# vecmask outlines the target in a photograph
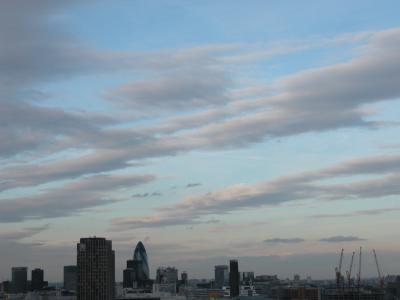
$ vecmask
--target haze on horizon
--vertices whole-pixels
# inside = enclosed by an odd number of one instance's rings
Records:
[[[159,265],[173,265],[189,272],[189,278],[212,277],[214,264],[225,264],[230,257],[239,257],[239,270],[290,277],[297,273],[315,278],[332,278],[340,249],[345,248],[347,256],[361,245],[366,252],[364,276],[376,276],[371,251],[376,248],[385,275],[400,272],[399,212],[400,178],[400,25],[398,1],[251,1],[85,1],[0,1],[0,279],[9,279],[11,266],[43,267],[48,281],[61,280],[63,266],[76,263],[76,244],[80,237],[103,236],[112,240],[116,255],[116,279],[120,279],[123,265],[141,239],[148,250],[152,276]]]

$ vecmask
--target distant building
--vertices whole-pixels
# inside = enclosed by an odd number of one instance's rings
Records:
[[[156,282],[159,283],[177,283],[178,279],[178,271],[176,268],[172,267],[160,267],[157,269],[156,278]]]
[[[31,271],[31,290],[34,291],[38,291],[43,289],[45,285],[44,278],[44,271],[41,269],[37,268]]]
[[[359,292],[355,289],[349,289],[351,290],[345,289],[346,290],[340,289],[322,289],[321,295],[321,299],[324,300],[338,300],[336,299],[345,300],[355,300],[353,299],[362,300],[383,300],[385,295],[384,294],[383,290],[368,290],[361,288]]]
[[[123,270],[123,288],[139,288],[148,290],[152,290],[152,281],[149,277],[149,267],[148,258],[145,247],[141,241],[139,241],[135,248],[133,255],[133,259],[127,260],[126,269]]]
[[[239,296],[240,289],[239,288],[239,276],[238,261],[236,260],[230,260],[230,270],[229,274],[230,292],[230,297],[235,297]]]
[[[27,267],[13,267],[12,270],[12,293],[18,294],[19,293],[26,293],[27,291],[28,284],[27,279]]]
[[[184,272],[181,273],[181,277],[180,284],[184,286],[186,286],[188,282],[188,273],[184,271]]]
[[[215,285],[217,288],[221,288],[229,283],[229,267],[226,265],[216,265],[214,269],[215,281]]]
[[[115,300],[115,254],[112,248],[112,242],[103,238],[92,237],[94,238],[81,238],[79,243],[77,245],[77,266],[78,270],[77,283],[77,300]]]
[[[10,281],[3,281],[0,286],[1,286],[0,291],[4,293],[10,293],[11,291],[11,289],[12,285]]]
[[[185,271],[181,273],[181,281],[186,282],[188,281],[188,276],[187,271],[186,273]]]
[[[63,286],[65,290],[72,291],[76,291],[77,289],[77,273],[78,269],[77,266],[73,265],[69,265],[71,266],[64,266],[64,270],[63,275],[64,282]]]
[[[272,288],[272,297],[273,299],[282,300],[321,300],[321,295],[320,290],[319,288],[309,287],[299,287],[286,286],[282,287],[276,287]],[[336,299],[340,299],[342,300],[342,298],[338,298]]]
[[[138,281],[144,281],[149,280],[149,268],[148,259],[145,247],[141,241],[140,240],[136,247],[134,252],[133,259],[136,263],[135,262],[136,272],[136,276]]]
[[[395,280],[388,281],[386,287],[386,298],[391,300],[394,299],[400,299],[400,276],[398,276],[393,279]]]
[[[241,273],[242,275],[242,280],[245,284],[249,284],[254,282],[255,277],[254,276],[254,272],[243,272]]]
[[[178,271],[176,268],[172,267],[160,267],[157,269],[156,276],[156,281],[155,289],[159,292],[167,292],[173,294],[177,293],[178,279]]]
[[[127,268],[123,270],[123,288],[133,288],[134,286],[134,282],[136,282],[136,273],[134,268],[127,267]]]

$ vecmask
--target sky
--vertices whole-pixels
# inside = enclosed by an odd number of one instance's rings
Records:
[[[371,249],[376,249],[384,274],[400,274],[400,242],[397,230],[400,224],[400,139],[400,25],[398,1],[241,1],[145,1],[44,1],[0,0],[0,280],[10,279],[11,266],[42,267],[48,281],[62,280],[62,266],[76,263],[76,244],[81,237],[99,236],[111,239],[116,252],[117,280],[121,279],[125,261],[132,256],[136,243],[141,240],[147,249],[152,275],[158,266],[173,265],[193,278],[212,278],[214,264],[226,264],[230,258],[239,258],[239,270],[288,277],[298,274],[315,278],[333,278],[341,247],[345,249],[345,267],[353,251],[362,246],[364,253],[363,277],[377,276]]]

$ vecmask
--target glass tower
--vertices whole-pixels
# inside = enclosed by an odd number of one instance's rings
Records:
[[[147,255],[146,250],[142,242],[140,241],[137,245],[134,252],[133,259],[137,264],[137,280],[141,281],[148,280],[149,278],[149,270],[148,259]]]

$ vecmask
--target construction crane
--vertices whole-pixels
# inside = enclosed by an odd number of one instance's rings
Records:
[[[355,251],[353,251],[350,264],[349,270],[347,271],[346,272],[348,284],[349,289],[351,286],[351,280],[352,280],[351,278],[353,265],[355,253]]]
[[[341,276],[341,270],[343,261],[343,257],[344,249],[342,248],[339,260],[338,267],[335,268],[336,280],[336,284],[338,290],[340,286]]]
[[[360,247],[359,254],[359,266],[357,278],[357,290],[359,294],[360,289],[361,277],[361,273],[362,257],[362,247]]]
[[[380,266],[379,265],[377,255],[375,249],[373,249],[373,252],[376,265],[378,273],[380,285],[381,290],[384,286],[384,280],[381,274]]]

